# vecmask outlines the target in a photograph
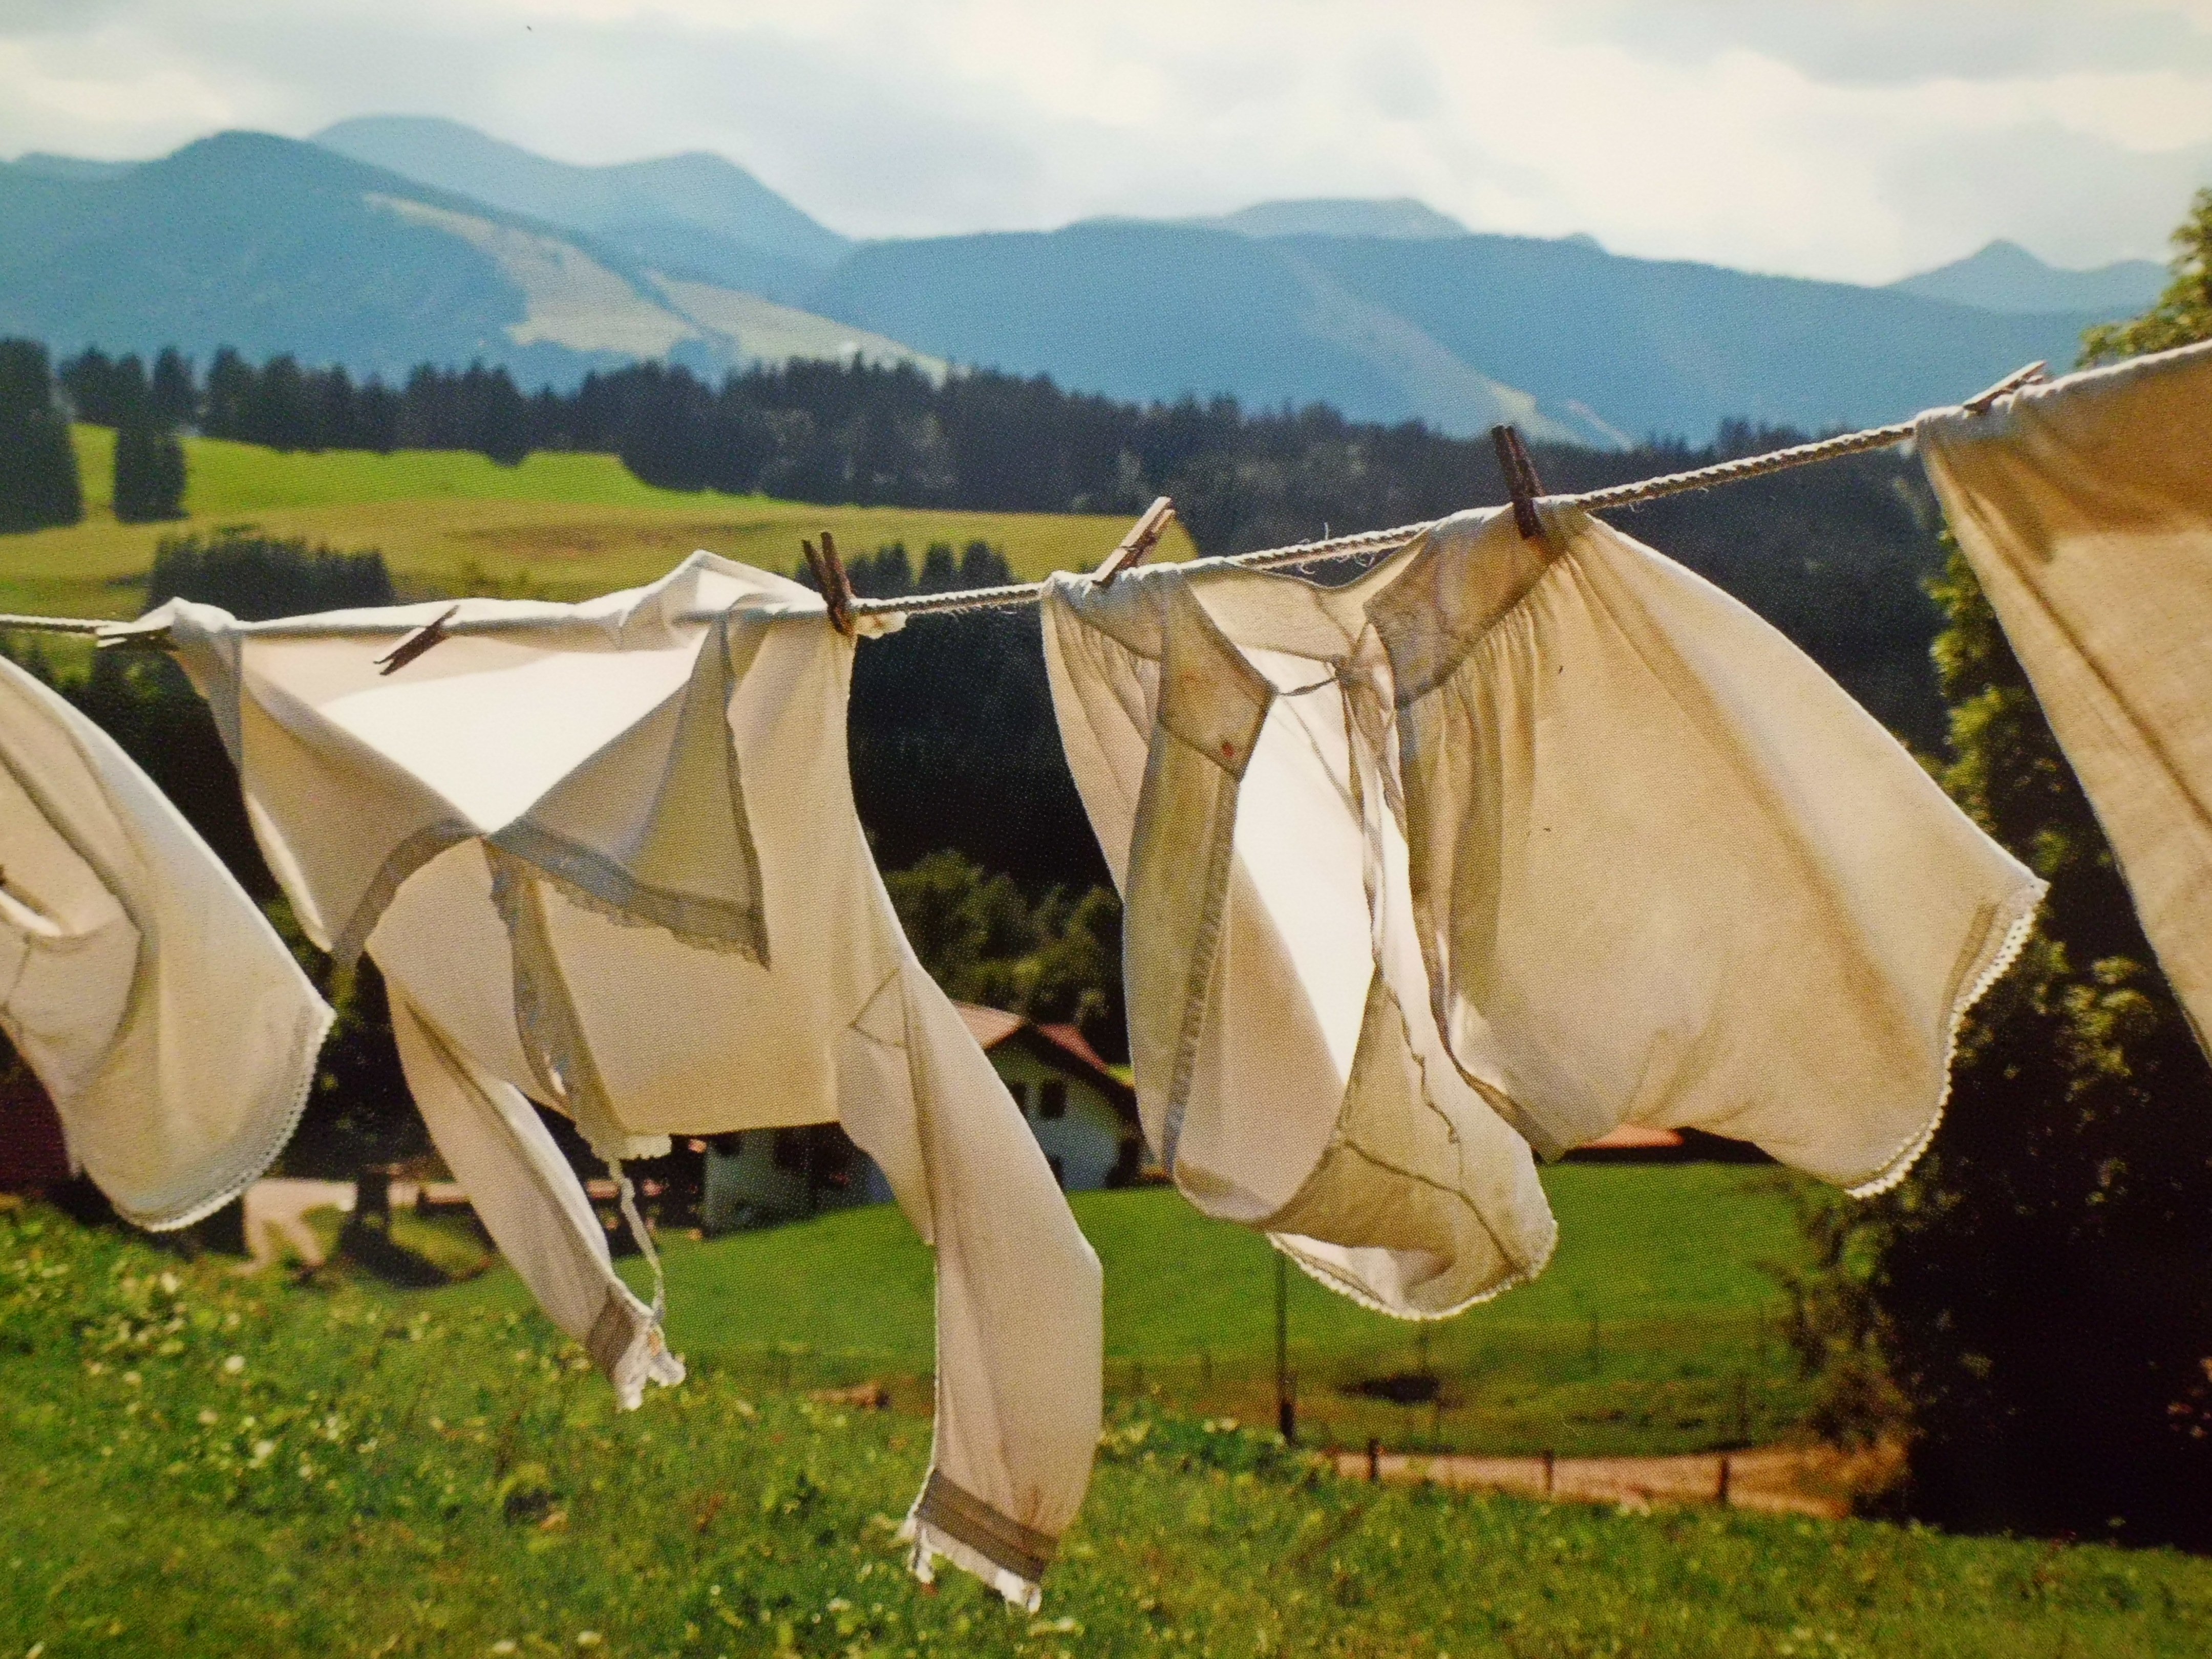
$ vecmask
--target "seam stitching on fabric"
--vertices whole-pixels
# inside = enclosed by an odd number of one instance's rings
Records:
[[[665,931],[689,945],[744,957],[767,966],[767,940],[763,918],[758,906],[670,891],[637,880],[616,861],[541,826],[521,819],[486,837],[488,843],[528,863],[580,908],[619,925]]]

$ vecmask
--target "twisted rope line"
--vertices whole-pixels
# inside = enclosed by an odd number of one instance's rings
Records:
[[[1594,512],[1629,506],[1650,500],[1733,483],[1798,467],[1892,447],[1913,439],[1917,421],[1905,421],[1714,464],[1707,466],[1590,491],[1542,497],[1547,502]],[[1237,555],[1191,560],[1181,568],[1192,572],[1225,568],[1274,568],[1398,550],[1444,521],[1439,519],[1388,529],[1325,538]],[[1039,603],[1042,583],[1022,583],[895,598],[856,598],[850,607],[854,615],[947,615],[1027,608]],[[127,625],[118,621],[0,614],[0,630],[92,634]],[[2038,362],[2015,371],[1960,406],[1980,413],[1996,400],[2043,374],[2045,365]]]
[[[1912,439],[1916,423],[1905,422],[1597,490],[1541,497],[1547,503],[1595,511],[1623,507],[1656,498],[1726,485],[1797,467],[1887,447]],[[1224,568],[1275,568],[1400,549],[1445,521],[1437,519],[1389,529],[1322,539],[1237,555],[1191,560],[1180,568],[1191,572]],[[855,599],[855,614],[945,614],[1022,608],[1039,602],[1042,584],[1029,583],[906,597]]]

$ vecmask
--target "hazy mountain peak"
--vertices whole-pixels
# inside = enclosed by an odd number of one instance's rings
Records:
[[[1318,198],[1261,202],[1225,215],[1185,219],[1178,222],[1263,238],[1297,235],[1358,236],[1419,241],[1468,235],[1467,227],[1413,198],[1370,199]]]
[[[69,156],[40,151],[30,151],[20,155],[12,165],[24,174],[77,182],[102,180],[119,177],[140,164],[133,161],[112,161]]]
[[[850,245],[726,158],[700,151],[604,167],[558,162],[442,117],[374,116],[343,121],[317,135],[314,142],[334,151],[502,210],[599,237],[640,258],[772,293],[794,289],[841,258]]]
[[[1893,289],[2000,313],[2023,313],[2078,311],[2118,316],[2141,312],[2154,302],[2168,281],[2166,268],[2148,260],[2125,260],[2085,271],[2051,267],[2018,243],[1999,238],[1966,258],[1890,284]]]

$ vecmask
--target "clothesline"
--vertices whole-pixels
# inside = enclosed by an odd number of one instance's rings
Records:
[[[1545,501],[1596,512],[1731,483],[1895,446],[1913,438],[1917,420],[1907,420],[1686,471],[1583,492],[1544,496]],[[1389,528],[1189,562],[1184,568],[1286,568],[1342,557],[1395,551],[1443,521],[1437,519]],[[1022,609],[1038,604],[1043,585],[1032,582],[890,598],[854,598],[849,611],[855,616],[946,614]],[[131,628],[123,620],[0,614],[0,630],[100,635]],[[1975,412],[1985,410],[1996,399],[2042,376],[2047,365],[2039,361],[2022,367],[1960,405]],[[490,619],[456,620],[439,629],[440,634],[496,631]],[[303,617],[301,632],[355,632],[348,628],[323,628]],[[144,644],[156,645],[158,630],[149,630]],[[124,632],[116,642],[132,640]]]
[[[1597,511],[1743,481],[1801,466],[1892,447],[1913,438],[1916,422],[1906,421],[1688,471],[1580,493],[1544,496],[1547,502]],[[1438,519],[1390,528],[1190,562],[1183,568],[1193,570],[1212,568],[1278,568],[1359,555],[1395,551],[1443,521]],[[854,615],[949,613],[1022,608],[1037,603],[1042,584],[1025,583],[895,598],[856,598],[851,605]],[[2025,367],[1964,406],[1972,407],[2017,388],[2043,373],[2044,363]]]

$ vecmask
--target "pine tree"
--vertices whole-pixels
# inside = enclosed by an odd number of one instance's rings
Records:
[[[116,519],[124,523],[153,522],[182,518],[186,476],[185,458],[181,442],[173,432],[143,421],[119,428],[115,446],[112,501]]]
[[[1904,1430],[1911,1438],[1911,1508],[1938,1522],[2212,1545],[2212,1072],[2144,937],[2114,855],[1970,568],[1956,550],[1932,591],[1948,622],[1936,646],[1953,747],[1945,787],[1981,823],[2051,884],[2035,941],[1970,1020],[1955,1064],[1948,1117],[1927,1158],[1895,1194],[1864,1209],[1816,1204],[1809,1229],[1821,1268],[1798,1285],[1800,1350],[1825,1373],[1820,1426],[1832,1431]],[[2212,337],[2212,191],[2202,192],[2177,237],[2173,284],[2144,318],[2088,331],[2083,356],[2097,362]]]
[[[49,359],[45,346],[25,339],[0,340],[0,532],[16,532],[76,523],[82,515],[82,499],[76,460],[67,422],[55,406]]]
[[[191,362],[173,347],[164,348],[156,359],[149,386],[149,413],[155,422],[173,428],[192,426],[198,417],[198,396]]]

